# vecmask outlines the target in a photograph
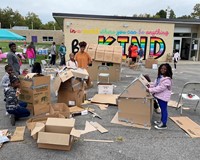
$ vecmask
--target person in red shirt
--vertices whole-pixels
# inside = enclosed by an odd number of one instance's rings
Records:
[[[133,45],[131,48],[131,57],[133,62],[137,62],[136,61],[138,54],[138,46],[137,45]]]

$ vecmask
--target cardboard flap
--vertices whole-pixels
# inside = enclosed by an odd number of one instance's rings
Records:
[[[68,80],[73,77],[73,74],[71,70],[65,70],[61,72],[60,71],[59,76],[62,82],[64,82]]]
[[[31,131],[31,136],[35,136],[38,132],[43,131],[44,131],[45,125],[44,123],[36,122],[34,129]]]
[[[60,77],[56,76],[58,77],[55,77],[54,84],[53,83],[54,92],[57,92],[59,89],[62,81],[61,81]]]
[[[71,72],[72,72],[74,77],[86,79],[88,79],[89,74],[86,69],[78,68],[75,70],[71,70]]]
[[[149,83],[145,77],[141,74],[138,79],[141,81],[144,86],[150,85],[149,84]]]
[[[25,126],[21,126],[23,127],[16,127],[16,129],[13,135],[12,137],[11,135],[11,140],[9,141],[23,141],[24,139]]]
[[[187,117],[170,117],[170,119],[171,119],[181,128],[186,132],[187,132],[190,137],[195,138],[199,138],[200,136],[200,126],[189,118]]]
[[[72,129],[70,133],[70,135],[71,135],[78,138],[80,137],[81,133],[80,131],[73,128]]]
[[[27,79],[31,79],[36,75],[38,74],[36,73],[29,73],[23,78]]]
[[[38,134],[38,138],[37,143],[46,144],[61,145],[65,146],[68,145],[69,145],[70,135],[68,134],[55,133],[43,132],[39,132]]]
[[[75,124],[75,119],[69,119],[55,118],[48,118],[46,123],[46,127],[47,125],[56,126],[67,126],[73,128]]]

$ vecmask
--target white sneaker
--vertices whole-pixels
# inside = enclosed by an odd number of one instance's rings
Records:
[[[5,115],[8,116],[10,114],[6,111]]]
[[[157,125],[161,124],[163,122],[159,121],[154,121],[154,124]]]
[[[153,110],[158,114],[162,113],[161,112],[161,109],[159,108]]]
[[[155,129],[162,130],[167,129],[167,125],[163,125],[161,122],[160,124],[155,126],[154,125]]]

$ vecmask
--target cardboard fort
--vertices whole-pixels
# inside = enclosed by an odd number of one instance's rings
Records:
[[[48,118],[45,125],[40,124],[36,124],[37,128],[37,131],[38,135],[37,140],[38,148],[42,148],[60,150],[70,150],[74,140],[74,137],[80,137],[80,132],[74,129],[75,121],[75,119],[71,119],[53,118]]]
[[[121,121],[125,122],[139,125],[144,127],[149,127],[151,126],[151,122],[153,111],[153,97],[146,92],[146,86],[148,83],[145,78],[141,75],[132,82],[119,96],[119,97],[117,101],[118,105],[118,119]]]
[[[121,68],[121,64],[107,62],[95,61],[95,60],[92,62],[92,66],[89,66],[87,70],[89,74],[91,79],[93,80],[97,80],[97,77],[99,73],[109,73],[110,77],[109,75],[110,82],[113,82],[120,81]],[[99,67],[97,66],[104,65],[105,65],[110,69],[101,71],[97,68]],[[105,79],[101,78],[102,81]],[[105,80],[107,80],[106,78]]]
[[[20,90],[21,94],[19,95],[19,99],[23,101],[28,103],[28,105],[33,107],[33,114],[36,115],[49,112],[49,107],[47,106],[51,103],[50,86],[50,76],[38,76],[38,75],[34,73],[30,73],[26,75],[28,76],[19,76],[20,80]]]
[[[58,98],[57,102],[60,103],[65,103],[69,106],[81,106],[82,103],[84,98],[84,80],[88,79],[89,74],[88,74],[87,70],[79,68],[76,70],[70,69],[62,70],[62,71],[58,73],[57,77],[55,78],[54,85],[54,91],[58,93]]]
[[[158,64],[158,60],[154,59],[153,57],[149,57],[149,58],[145,60],[145,68],[149,68],[152,69],[152,65],[154,64]]]

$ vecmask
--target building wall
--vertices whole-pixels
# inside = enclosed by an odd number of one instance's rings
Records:
[[[53,41],[57,43],[55,44],[61,44],[64,40],[64,36],[62,30],[15,30],[11,29],[11,31],[23,36],[26,36],[26,40],[27,42],[31,42],[32,40],[32,36],[37,36],[37,43],[52,43],[52,41],[43,41],[43,37],[53,37]]]
[[[124,21],[116,20],[106,20],[84,19],[64,19],[63,27],[65,40],[65,45],[67,46],[69,53],[71,52],[76,53],[78,50],[78,42],[85,41],[90,44],[101,44],[118,46],[120,45],[124,48],[123,53],[128,55],[128,48],[131,43],[138,45],[139,43],[145,52],[145,59],[152,55],[160,61],[165,61],[167,53],[172,53],[173,48],[173,44],[174,24],[161,23],[143,22]]]

